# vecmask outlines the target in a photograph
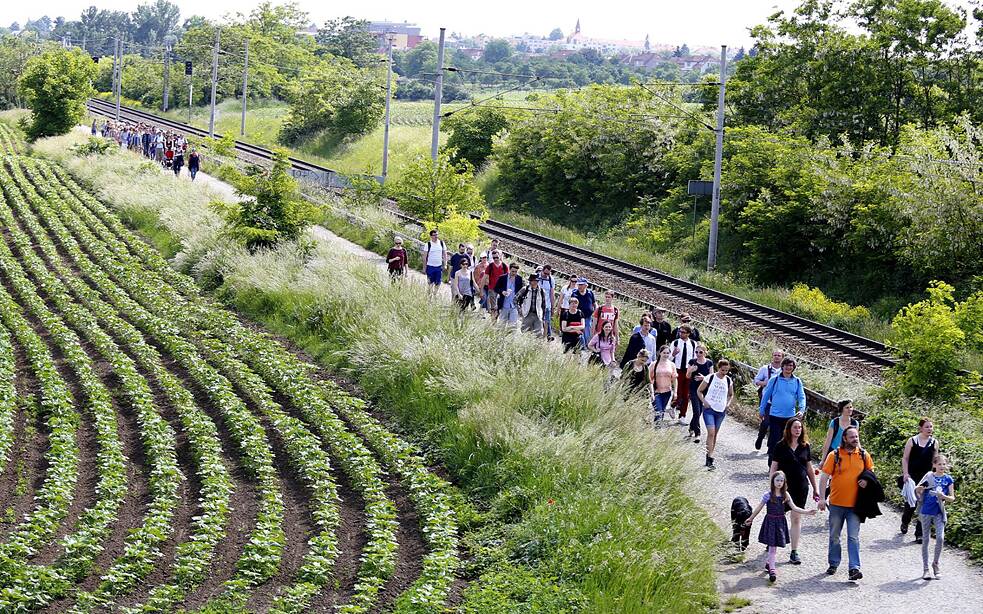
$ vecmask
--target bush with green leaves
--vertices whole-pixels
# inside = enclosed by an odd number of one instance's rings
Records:
[[[290,110],[281,128],[279,139],[284,143],[294,143],[303,137],[327,131],[333,136],[341,138],[366,133],[375,127],[383,117],[385,94],[381,87],[382,79],[377,69],[361,69],[342,57],[322,61],[307,68],[289,85],[288,96]]]
[[[112,140],[99,137],[90,137],[86,142],[75,145],[71,148],[74,153],[82,157],[93,155],[103,155],[109,152],[115,148],[115,144]]]
[[[893,341],[899,352],[900,362],[895,369],[895,374],[904,392],[910,396],[934,399],[953,400],[965,388],[966,378],[958,374],[961,356],[967,345],[967,336],[977,339],[979,335],[979,306],[983,293],[977,292],[970,300],[960,303],[955,300],[953,286],[936,280],[927,288],[928,298],[904,307],[892,321]]]
[[[495,138],[503,133],[514,123],[519,112],[493,107],[467,107],[456,112],[440,124],[440,130],[450,133],[445,145],[446,150],[450,152],[452,161],[465,160],[476,168],[481,168],[491,156]]]
[[[485,214],[484,200],[474,180],[473,169],[467,161],[453,162],[447,152],[439,153],[436,161],[426,156],[418,156],[402,173],[399,179],[389,191],[391,196],[397,200],[401,209],[423,221],[428,228],[436,227],[456,214],[463,215],[473,212]]]
[[[32,111],[31,120],[25,127],[28,137],[32,140],[45,136],[65,134],[83,121],[86,115],[86,101],[93,91],[91,82],[95,75],[95,66],[90,56],[80,49],[51,48],[39,55],[32,57],[27,63],[18,83],[21,92]]]
[[[249,174],[241,175],[236,183],[238,195],[245,197],[237,203],[213,202],[210,206],[223,217],[226,223],[225,234],[253,252],[261,248],[270,248],[282,241],[295,239],[318,218],[318,209],[298,194],[296,182],[289,174],[290,163],[285,152],[275,150],[271,169],[255,169]]]

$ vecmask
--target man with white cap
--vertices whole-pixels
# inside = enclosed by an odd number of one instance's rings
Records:
[[[582,315],[584,326],[584,332],[582,335],[581,346],[585,348],[589,338],[587,335],[592,331],[591,320],[595,307],[595,298],[593,292],[588,289],[588,280],[583,277],[579,277],[576,283],[576,289],[573,293],[571,298],[578,298],[578,308]]]

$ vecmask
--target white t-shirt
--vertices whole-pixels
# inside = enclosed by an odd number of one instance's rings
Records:
[[[576,291],[576,287],[572,288],[564,288],[561,293],[561,309],[569,309],[569,303],[573,293]]]
[[[429,241],[425,249],[425,253],[427,260],[425,265],[436,267],[444,265],[444,254],[446,250],[446,246],[442,240],[438,240],[437,242]]]
[[[724,412],[726,410],[730,387],[730,381],[728,377],[721,378],[714,373],[707,377],[711,381],[703,395],[707,406],[718,412]]]

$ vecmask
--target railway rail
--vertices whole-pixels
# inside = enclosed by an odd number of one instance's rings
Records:
[[[886,368],[896,364],[888,348],[882,343],[769,307],[648,268],[601,254],[520,228],[490,219],[483,222],[480,227],[483,231],[510,242],[597,271],[673,296],[732,319],[746,322],[754,328],[773,332],[785,337],[791,337],[806,346],[828,352],[833,356],[873,367]],[[121,118],[153,123],[194,136],[207,137],[207,131],[147,112],[121,106]],[[237,141],[236,152],[268,161],[274,152],[264,147]],[[293,169],[302,172],[338,174],[332,170],[298,158],[289,157]],[[93,113],[115,117],[115,105],[102,100],[90,99],[88,106]]]

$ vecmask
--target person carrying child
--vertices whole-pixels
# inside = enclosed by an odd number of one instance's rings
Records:
[[[954,480],[947,472],[949,463],[944,455],[938,453],[933,459],[933,470],[925,475],[916,486],[916,494],[921,498],[920,517],[923,540],[921,545],[923,566],[923,579],[928,580],[933,579],[929,572],[928,555],[932,524],[935,525],[936,541],[932,569],[935,579],[942,579],[939,564],[944,542],[944,534],[947,517],[945,504],[955,501]]]
[[[768,555],[766,566],[769,576],[769,581],[775,582],[777,578],[775,566],[776,562],[777,548],[782,548],[790,542],[788,522],[786,516],[786,510],[790,510],[796,514],[815,515],[817,510],[806,510],[796,505],[789,496],[787,490],[786,475],[781,471],[777,471],[771,476],[769,492],[764,494],[761,500],[744,524],[751,526],[754,519],[762,509],[766,507],[766,513],[759,534],[758,541],[768,547]]]

